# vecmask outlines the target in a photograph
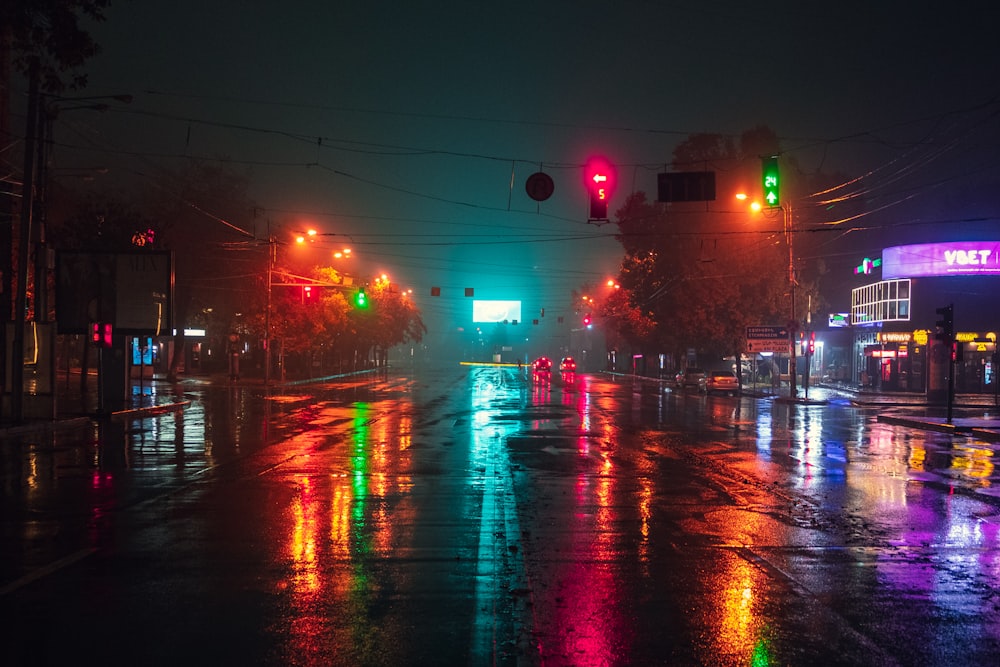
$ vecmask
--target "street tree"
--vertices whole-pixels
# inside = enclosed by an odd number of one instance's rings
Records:
[[[81,21],[101,22],[111,0],[4,0],[0,5],[0,161],[8,165],[21,162],[13,155],[17,147],[32,149],[27,142],[15,141],[11,123],[14,85],[13,74],[17,71],[29,79],[28,89],[34,92],[32,102],[38,103],[38,93],[58,94],[66,89],[82,87],[86,82],[86,75],[81,71],[84,63],[99,52],[99,47],[88,32],[81,27]],[[13,234],[14,226],[5,222],[16,218],[18,201],[13,196],[0,196],[0,219],[5,220],[0,229],[0,322],[16,320],[13,295],[18,287],[14,275],[24,269],[15,259],[22,253],[20,234]],[[11,184],[28,182],[24,175],[5,174],[3,179]],[[6,341],[6,326],[0,332],[0,341]],[[0,379],[6,374],[0,367]],[[4,359],[6,353],[0,352],[0,360]]]
[[[377,280],[366,289],[370,305],[364,309],[358,308],[351,311],[350,318],[356,338],[356,348],[361,358],[367,358],[368,352],[374,352],[376,358],[379,363],[385,363],[389,349],[394,346],[409,342],[420,342],[427,330],[421,316],[410,295],[401,291],[387,280]]]
[[[751,218],[748,211],[738,211],[728,204],[719,211],[692,204],[650,202],[642,191],[631,195],[616,215],[617,237],[624,249],[619,278],[620,289],[606,304],[605,318],[621,339],[640,349],[650,346],[673,353],[678,360],[691,348],[709,359],[737,355],[745,348],[745,326],[786,321],[789,315],[790,276],[801,284],[801,278],[786,271],[788,240],[780,216]],[[676,148],[673,163],[678,170],[725,168],[732,181],[755,182],[759,172],[759,158],[778,151],[777,138],[767,127],[755,127],[736,139],[719,135],[695,134]],[[795,291],[799,297],[811,290],[804,288]]]
[[[81,21],[100,22],[105,21],[105,13],[111,4],[111,0],[6,0],[0,7],[0,48],[5,61],[10,60],[16,69],[27,75],[33,67],[37,68],[41,90],[58,94],[68,87],[79,88],[86,84],[86,74],[80,70],[86,61],[100,52],[99,46],[81,25]],[[1,91],[9,91],[9,80],[4,80],[0,86]],[[8,70],[5,65],[0,71]]]

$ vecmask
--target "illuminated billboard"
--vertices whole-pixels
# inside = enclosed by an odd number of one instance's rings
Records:
[[[917,244],[885,248],[882,253],[882,278],[887,279],[941,276],[974,275],[991,275],[1000,276],[1000,241],[965,241],[960,242]]]
[[[473,322],[478,323],[507,322],[521,321],[521,302],[518,300],[473,300]]]

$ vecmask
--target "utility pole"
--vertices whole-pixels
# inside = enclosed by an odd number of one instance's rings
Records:
[[[272,271],[274,262],[275,242],[270,230],[270,221],[268,221],[268,251],[266,277],[266,301],[264,343],[265,358],[264,381],[265,386],[269,386],[270,382],[271,366],[271,306],[272,284]]]
[[[20,226],[18,245],[17,288],[15,299],[14,329],[12,342],[11,377],[11,410],[13,422],[18,423],[23,422],[24,376],[24,341],[26,321],[28,264],[30,257],[34,179],[34,164],[39,102],[39,65],[37,59],[32,59],[29,71],[29,92],[24,152],[24,160]]]

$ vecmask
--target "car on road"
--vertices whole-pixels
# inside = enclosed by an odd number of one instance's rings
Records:
[[[562,359],[560,363],[560,371],[565,373],[570,372],[576,372],[576,364],[575,360],[571,357],[567,356]]]
[[[727,370],[717,370],[707,374],[705,389],[706,393],[727,393],[733,395],[739,392],[739,382],[735,372]]]
[[[534,373],[550,373],[552,369],[552,361],[547,357],[543,356],[538,358],[533,362],[532,369]]]
[[[701,393],[705,393],[707,377],[705,371],[700,368],[690,367],[676,376],[676,382],[677,388],[682,390],[693,389]]]

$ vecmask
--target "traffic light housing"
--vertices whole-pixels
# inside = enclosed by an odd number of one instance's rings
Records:
[[[767,207],[776,208],[781,206],[780,193],[780,176],[777,156],[762,158],[762,175],[763,197]]]
[[[307,304],[311,304],[316,302],[317,294],[316,290],[314,290],[312,286],[307,285],[302,288],[303,292],[302,296],[303,298],[303,302]]]
[[[111,323],[105,322],[93,322],[91,325],[91,341],[96,347],[103,348],[109,348],[113,347],[113,327]]]
[[[595,158],[588,162],[585,171],[586,186],[589,194],[590,211],[589,220],[608,220],[608,205],[612,189],[614,185],[614,175],[611,166],[603,159]]]
[[[368,308],[368,301],[367,296],[364,289],[359,289],[354,296],[354,304],[357,308],[362,309]]]
[[[935,335],[936,339],[946,344],[952,344],[954,334],[953,311],[953,305],[949,305],[935,310],[940,317],[935,323],[937,331]]]
[[[590,327],[592,323],[592,319],[590,314],[589,313],[585,315],[584,316],[582,322],[585,327]]]

